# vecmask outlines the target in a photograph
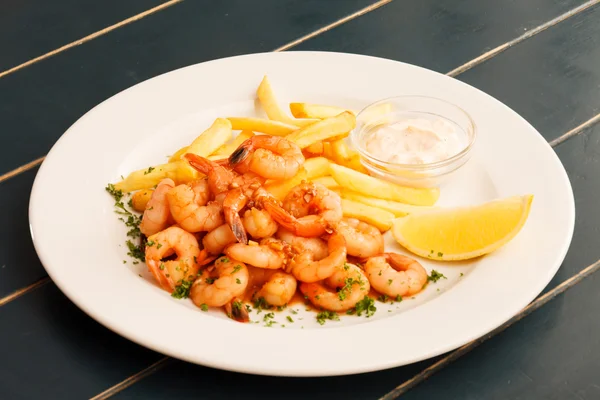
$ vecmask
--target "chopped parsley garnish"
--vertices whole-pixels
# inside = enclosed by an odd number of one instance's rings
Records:
[[[292,309],[290,309],[290,312],[295,315],[298,313],[296,310]]]
[[[146,244],[148,247],[152,247],[155,243],[154,241],[150,240],[149,241],[148,240]]]
[[[220,260],[221,262],[226,263],[230,261],[229,258],[225,257],[222,257]]]
[[[242,266],[241,268],[241,265],[236,265],[233,270],[233,273],[235,273],[241,270]]]
[[[162,244],[160,243],[157,244],[157,249],[160,249],[162,246]]]
[[[432,270],[431,273],[432,274],[428,276],[427,281],[436,283],[439,279],[447,279],[443,274],[435,270]]]
[[[189,297],[189,294],[193,281],[181,280],[181,283],[177,286],[175,288],[171,295],[173,297],[178,299],[187,298]]]
[[[266,301],[264,297],[260,297],[254,301],[254,308],[258,310],[258,313],[262,312],[260,311],[263,310],[267,310],[271,308],[271,307]]]
[[[339,321],[339,316],[337,313],[330,311],[322,311],[318,313],[316,317],[317,321],[320,325],[324,325],[327,319],[328,320]]]
[[[375,305],[375,301],[371,298],[369,296],[365,295],[363,299],[356,304],[355,308],[347,311],[349,315],[355,314],[360,317],[364,311],[367,318],[371,316],[375,313],[377,309]]]
[[[126,244],[128,247],[129,251],[127,254],[132,257],[143,261],[145,260],[145,255],[143,250],[142,249],[142,245],[135,245],[132,241],[128,240],[127,239]]]
[[[294,321],[292,317],[291,316],[287,316],[286,318],[290,323],[294,323]]]
[[[464,273],[461,272],[460,275],[460,277],[464,276]]]
[[[120,202],[123,196],[124,195],[122,190],[118,189],[116,189],[114,185],[109,183],[105,189],[115,200],[116,202]]]
[[[387,295],[383,294],[379,296],[378,296],[377,300],[381,302],[386,303],[389,299],[389,297]]]
[[[343,269],[346,271],[348,271],[350,269],[350,265],[348,263],[344,263]]]
[[[265,314],[263,318],[263,322],[267,323],[266,324],[265,326],[270,327],[274,324],[278,323],[272,319],[274,318],[274,313],[270,312],[270,313]]]
[[[159,269],[162,270],[166,269],[165,268],[165,266],[163,262],[162,261],[159,265]]]
[[[387,284],[390,285],[392,284],[393,280],[394,279],[388,279]]]
[[[144,173],[144,175],[146,175],[152,172],[155,168],[150,166]]]
[[[236,284],[241,284],[241,280],[238,278],[236,278]]]
[[[338,297],[340,301],[341,301],[345,300],[347,296],[350,291],[353,284],[358,283],[360,284],[360,281],[355,281],[353,278],[349,277],[344,280],[344,285],[338,292]]]
[[[395,299],[396,302],[401,302],[403,300],[402,296],[398,295],[397,295]]]
[[[443,253],[442,252],[438,252],[437,255],[438,257],[442,257],[443,255]]]
[[[209,308],[208,307],[205,303],[204,303],[200,305],[200,308],[201,310],[206,312],[206,310],[207,312]]]
[[[205,281],[208,284],[213,284],[215,280],[214,278],[208,277],[210,278],[206,278]]]

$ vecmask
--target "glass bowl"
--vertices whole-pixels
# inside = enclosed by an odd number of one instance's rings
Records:
[[[461,167],[469,160],[471,150],[476,140],[476,127],[471,117],[460,107],[441,99],[423,96],[411,96],[407,95],[385,99],[372,104],[360,111],[356,119],[356,126],[350,135],[350,141],[353,148],[359,153],[362,165],[373,175],[405,186],[418,187],[437,187],[446,181]],[[439,123],[452,127],[461,141],[461,150],[452,155],[428,163],[421,160],[417,163],[398,163],[385,160],[382,156],[369,151],[366,141],[379,129],[408,119],[416,119]],[[402,135],[401,131],[396,131],[392,134]]]

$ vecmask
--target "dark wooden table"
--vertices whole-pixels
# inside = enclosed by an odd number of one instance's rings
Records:
[[[258,398],[265,399],[392,399],[402,395],[409,399],[600,399],[600,289],[600,244],[600,214],[597,210],[600,183],[600,89],[600,0],[185,0],[11,0],[0,2],[0,354],[0,399],[163,399],[199,398],[206,399]],[[167,358],[121,338],[82,313],[49,280],[34,251],[28,228],[27,209],[32,182],[45,154],[69,126],[99,102],[139,82],[182,66],[255,51],[322,50],[367,54],[411,63],[452,75],[500,99],[530,121],[552,145],[567,169],[575,194],[577,217],[573,242],[562,267],[543,293],[516,317],[487,336],[456,351],[417,364],[358,376],[312,379],[295,379],[252,376],[210,369]],[[532,251],[545,251],[542,242]]]

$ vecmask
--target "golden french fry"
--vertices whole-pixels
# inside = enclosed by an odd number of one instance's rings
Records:
[[[317,157],[311,158],[306,160],[303,166],[306,171],[307,175],[307,179],[312,180],[329,174],[329,169],[330,161],[323,157]]]
[[[302,129],[286,137],[289,140],[294,142],[302,149],[306,148],[312,145],[312,144],[324,141],[340,139],[348,136],[349,132],[355,128],[356,120],[353,114],[349,112],[344,112],[336,116],[321,120]]]
[[[189,146],[184,146],[175,153],[169,158],[169,162],[172,162],[179,161],[184,154],[188,152],[188,150]]]
[[[392,213],[395,217],[399,217],[414,213],[435,209],[437,207],[425,206],[416,206],[390,200],[387,200],[365,195],[343,188],[339,188],[337,191],[342,198],[361,203],[370,206],[385,210]]]
[[[381,231],[386,231],[390,229],[392,225],[392,221],[395,219],[394,214],[379,208],[369,206],[365,204],[342,198],[341,202],[342,204],[342,209],[344,217],[355,218],[368,223],[376,227]]]
[[[367,196],[377,196],[378,198],[396,201],[409,204],[423,206],[431,206],[435,204],[439,197],[439,188],[417,188],[405,187],[367,175],[343,166],[331,163],[330,166],[330,173],[340,186]]]
[[[257,96],[269,119],[279,121],[290,125],[294,125],[298,127],[303,127],[318,121],[317,119],[303,119],[299,120],[289,117],[279,106],[267,76],[264,77],[257,90]]]
[[[322,176],[322,177],[311,179],[312,182],[321,184],[329,189],[334,191],[339,194],[340,187],[338,183],[330,176]]]
[[[267,134],[275,136],[286,136],[299,129],[296,126],[273,120],[251,117],[230,117],[227,119],[231,122],[233,130],[248,130]]]
[[[181,160],[144,169],[132,172],[123,180],[114,185],[116,189],[127,193],[133,191],[152,188],[159,183],[162,179],[169,178],[173,180],[176,184],[186,183],[198,178],[200,174],[185,161]]]
[[[139,212],[145,211],[147,203],[151,198],[154,191],[153,189],[144,189],[136,192],[132,195],[131,200],[131,204],[133,209]]]
[[[242,143],[253,136],[255,135],[252,131],[244,130],[236,137],[229,143],[227,143],[222,146],[208,158],[215,157],[215,159],[224,158],[230,156],[232,152],[236,150]]]
[[[310,156],[319,156],[323,154],[324,150],[324,144],[326,143],[320,142],[311,145],[304,149],[305,152]]]
[[[284,180],[272,181],[265,183],[264,188],[276,198],[281,201],[285,198],[285,196],[289,193],[291,189],[300,184],[303,180],[307,180],[307,172],[305,168],[301,168],[295,176],[288,180]]]
[[[330,142],[324,142],[323,145],[323,156],[331,160],[334,160],[334,156],[331,144]]]
[[[336,163],[363,173],[367,175],[367,170],[360,161],[360,155],[354,150],[348,147],[346,143],[345,139],[341,139],[331,142],[331,148],[333,159]]]
[[[214,152],[232,138],[232,126],[228,119],[222,118],[217,118],[210,127],[196,138],[187,148],[183,148],[176,152],[168,161],[171,162],[179,160],[181,156],[186,153],[192,153],[205,158]]]
[[[294,117],[298,118],[302,118],[323,119],[336,116],[345,111],[351,112],[355,115],[357,114],[356,112],[342,108],[334,106],[322,105],[306,103],[290,103],[289,106],[291,112]]]

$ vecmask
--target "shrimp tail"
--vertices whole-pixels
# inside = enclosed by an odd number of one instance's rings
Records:
[[[249,315],[247,309],[244,307],[242,302],[239,299],[235,298],[228,303],[224,306],[227,316],[236,321],[245,323],[250,321]]]
[[[183,157],[193,168],[206,175],[213,171],[214,167],[213,162],[207,159],[192,153],[186,153]]]
[[[286,229],[297,235],[296,230],[296,218],[291,215],[284,209],[280,206],[274,202],[268,201],[264,201],[259,204],[271,215],[271,216],[275,221],[281,225]]]
[[[246,143],[242,143],[230,156],[228,159],[229,164],[232,165],[236,165],[244,161],[249,156],[250,152],[250,148]]]
[[[236,239],[239,243],[248,244],[248,238],[240,216],[236,212],[230,217],[229,225]]]

